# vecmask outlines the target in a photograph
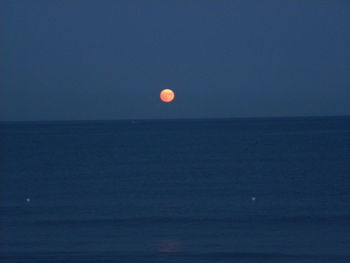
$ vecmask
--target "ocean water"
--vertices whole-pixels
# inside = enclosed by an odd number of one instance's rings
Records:
[[[0,123],[0,263],[42,262],[118,262],[122,263],[145,262],[280,262],[350,262],[350,117],[330,117],[326,118],[298,118],[154,121],[57,122]]]

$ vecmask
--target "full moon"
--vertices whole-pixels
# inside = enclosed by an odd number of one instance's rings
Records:
[[[165,89],[163,90],[162,90],[160,94],[160,98],[163,102],[168,103],[174,100],[175,96],[174,90],[173,92],[171,89]]]

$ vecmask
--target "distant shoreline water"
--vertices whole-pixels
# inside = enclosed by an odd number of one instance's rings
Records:
[[[89,123],[94,122],[94,123],[117,122],[171,122],[195,122],[218,121],[251,121],[282,120],[294,120],[301,119],[299,120],[337,119],[346,119],[350,118],[350,115],[325,115],[313,116],[283,116],[261,117],[227,117],[219,118],[221,117],[205,118],[174,118],[166,119],[168,118],[156,119],[146,119],[139,118],[113,119],[103,119],[69,120],[58,119],[56,120],[26,120],[4,121],[0,120],[0,124],[15,124],[38,123],[36,124],[45,123],[57,123],[55,122],[68,123],[74,122],[81,123]]]

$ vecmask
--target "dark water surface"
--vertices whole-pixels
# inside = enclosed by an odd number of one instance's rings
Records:
[[[0,130],[0,263],[23,262],[192,262],[350,262],[350,117],[330,118],[249,119],[185,121],[47,122],[29,123],[1,123]]]

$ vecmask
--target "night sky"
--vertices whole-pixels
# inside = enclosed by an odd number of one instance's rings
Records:
[[[154,1],[144,0],[112,1],[52,0],[32,1],[0,0],[0,120],[86,120],[131,119],[245,117],[350,115],[350,1],[324,0],[283,0],[279,1],[255,0],[211,0],[162,0]],[[159,92],[164,88],[174,89],[176,96],[174,102],[166,104],[160,101]]]

